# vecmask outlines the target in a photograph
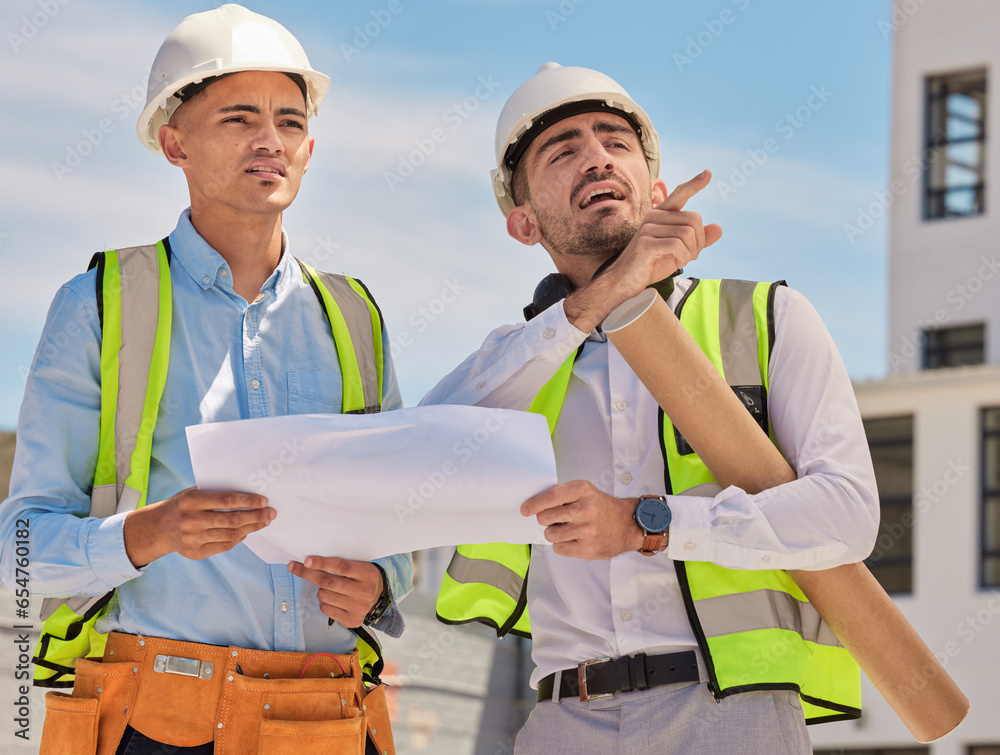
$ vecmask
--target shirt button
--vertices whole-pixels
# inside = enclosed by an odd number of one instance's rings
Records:
[[[632,475],[628,473],[624,473],[621,477],[621,480],[623,484],[627,485],[631,483],[633,479]]]
[[[206,277],[203,277],[203,282],[205,285],[209,285],[212,283],[212,279],[208,276],[204,276]]]
[[[616,408],[620,411],[624,411],[627,407],[627,403],[623,400],[621,400],[616,403]]]
[[[631,612],[627,609],[620,612],[620,616],[622,620],[626,621],[630,620],[631,616]]]
[[[693,542],[687,542],[684,547],[686,552],[691,552],[695,550],[696,546]]]
[[[260,385],[260,383],[258,379],[254,379],[252,380],[251,381],[251,385],[252,389],[257,390],[259,389]]]
[[[477,389],[480,391],[485,391],[486,387],[486,386],[485,382],[479,382],[477,385]]]
[[[221,271],[221,277],[226,278],[228,277],[229,273],[230,272],[226,269],[224,267]]]
[[[762,559],[765,564],[770,564],[772,560],[772,556],[770,555],[764,555]]]
[[[290,607],[288,602],[282,602],[279,607],[281,612],[283,613],[287,613],[288,612]]]
[[[555,334],[554,329],[550,328],[546,328],[542,334],[545,339],[550,339],[554,338]]]

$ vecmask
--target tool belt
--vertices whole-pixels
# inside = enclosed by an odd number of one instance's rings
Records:
[[[696,656],[693,650],[674,653],[650,656],[643,654],[615,659],[606,658],[581,662],[576,668],[561,672],[558,698],[579,696],[580,701],[611,696],[615,693],[646,689],[667,684],[698,681],[699,675]],[[538,681],[538,701],[553,700],[555,674],[551,674]]]
[[[395,755],[384,687],[365,688],[356,651],[349,655],[267,651],[200,644],[112,632],[108,637],[103,661],[82,658],[76,661],[76,680],[72,695],[53,691],[46,694],[46,713],[40,749],[40,755],[113,755],[128,725],[155,741],[177,747],[192,747],[213,741],[216,755],[327,753],[363,755],[369,737],[382,755]]]

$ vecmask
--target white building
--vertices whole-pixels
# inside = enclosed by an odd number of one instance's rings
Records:
[[[919,745],[866,679],[862,720],[810,727],[817,753],[972,755],[1000,755],[1000,585],[1000,270],[995,182],[1000,178],[1000,156],[986,148],[1000,141],[991,113],[1000,98],[1000,4],[986,0],[896,0],[893,16],[894,50],[891,173],[882,204],[890,206],[890,304],[888,378],[855,385],[878,474],[883,524],[870,567],[973,704],[968,718],[956,731],[932,745]]]

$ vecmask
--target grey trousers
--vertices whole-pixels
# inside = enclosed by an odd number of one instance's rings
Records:
[[[538,702],[515,741],[515,755],[593,754],[598,755],[665,753],[681,755],[798,755],[811,753],[812,749],[797,693],[783,690],[751,692],[733,695],[717,703],[704,682],[691,682],[620,694],[607,698],[583,702],[575,698]]]

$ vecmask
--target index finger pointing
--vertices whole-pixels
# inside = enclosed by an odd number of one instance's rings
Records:
[[[682,210],[688,200],[707,186],[711,179],[711,171],[707,169],[700,174],[680,185],[658,207],[659,209],[675,211]]]

